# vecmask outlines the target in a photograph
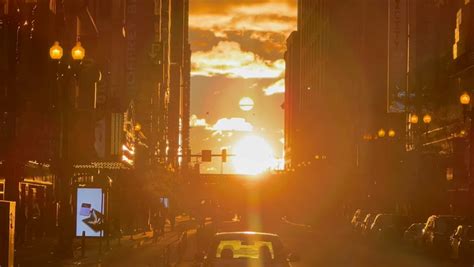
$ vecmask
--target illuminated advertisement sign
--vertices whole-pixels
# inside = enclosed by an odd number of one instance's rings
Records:
[[[169,199],[166,197],[161,197],[160,199],[160,203],[162,204],[164,208],[169,208]]]
[[[86,237],[99,237],[103,236],[104,220],[104,199],[103,190],[100,188],[77,188],[76,225],[76,236],[82,236],[83,231]]]

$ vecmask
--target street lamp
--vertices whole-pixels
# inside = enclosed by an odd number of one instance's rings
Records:
[[[77,42],[75,46],[71,49],[71,56],[73,60],[78,61],[83,60],[85,56],[85,49],[82,47],[81,42]],[[53,45],[50,47],[49,54],[51,59],[56,60],[60,60],[63,56],[63,49],[60,45],[58,41],[55,41]]]
[[[462,104],[463,108],[463,116],[465,122],[466,118],[467,116],[468,118],[468,108],[470,104],[470,95],[466,92],[464,92],[460,97],[459,99],[461,104]]]
[[[378,137],[382,138],[385,137],[386,133],[384,129],[380,129],[377,134],[378,136]]]
[[[74,60],[83,60],[85,56],[85,49],[81,46],[81,42],[77,42],[75,46],[73,47],[71,51],[71,55]]]
[[[394,136],[395,138],[396,132],[392,129],[390,129],[388,132],[388,136],[393,138]]]
[[[432,120],[432,119],[431,115],[427,114],[425,116],[424,114],[423,121],[425,124],[430,124]]]
[[[460,103],[465,106],[469,105],[470,103],[470,95],[466,92],[464,92],[460,97]]]
[[[142,127],[141,129],[141,124],[137,123],[134,127],[134,130],[137,132],[141,131]]]
[[[410,116],[410,120],[409,118],[410,123],[415,124],[417,124],[419,120],[418,116],[415,114],[411,114]]]
[[[62,58],[63,54],[63,49],[60,45],[58,41],[56,41],[51,47],[49,51],[50,58],[54,60],[60,60]]]
[[[466,92],[465,92],[460,96],[459,100],[463,107],[463,114],[464,122],[465,122],[467,117],[471,118],[470,119],[470,128],[468,133],[469,141],[470,152],[469,155],[469,175],[471,179],[474,175],[474,110],[470,105],[470,100],[471,102],[470,95]]]
[[[68,256],[73,255],[71,229],[67,226],[72,225],[72,220],[70,212],[71,208],[70,197],[71,169],[72,165],[70,161],[69,141],[69,129],[71,106],[69,98],[70,90],[66,86],[70,83],[62,81],[64,78],[69,79],[70,75],[63,76],[64,72],[68,72],[68,74],[74,74],[74,69],[67,63],[62,63],[63,49],[56,40],[49,50],[49,55],[52,60],[56,61],[58,67],[56,72],[57,86],[59,98],[58,100],[59,132],[60,137],[57,161],[58,173],[58,180],[59,203],[60,207],[59,214],[59,222],[60,230],[58,252],[63,253]],[[85,58],[85,50],[78,41],[71,51],[71,56],[74,61],[79,61]],[[61,68],[62,64],[66,64],[66,68]]]

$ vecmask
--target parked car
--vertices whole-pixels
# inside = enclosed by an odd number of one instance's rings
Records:
[[[433,215],[428,218],[425,226],[423,230],[422,239],[422,245],[428,250],[438,253],[442,256],[444,253],[448,252],[449,246],[450,236],[454,231],[458,225],[462,224],[463,217],[461,217],[450,215]]]
[[[471,263],[474,262],[474,227],[470,225],[459,225],[451,236],[450,239],[450,256],[453,260]]]
[[[354,230],[358,230],[356,229],[358,228],[360,223],[362,222],[364,213],[363,212],[361,209],[357,209],[354,214],[351,221],[351,224]]]
[[[377,214],[370,228],[369,236],[376,240],[394,240],[399,239],[402,237],[404,229],[408,226],[409,222],[408,217],[403,215],[391,214]]]
[[[224,232],[215,234],[211,241],[210,245],[203,255],[197,255],[196,259],[203,267],[236,266],[260,266],[283,267],[291,267],[291,262],[298,261],[298,257],[293,254],[288,253],[278,235],[268,233],[250,232]]]
[[[423,233],[424,226],[425,228],[425,223],[414,223],[404,231],[403,238],[404,242],[409,245],[415,247],[420,247]]]
[[[370,213],[366,215],[363,221],[360,225],[360,230],[362,235],[366,236],[367,235],[369,230],[370,230],[371,225],[373,222],[375,218],[375,215],[371,213]]]

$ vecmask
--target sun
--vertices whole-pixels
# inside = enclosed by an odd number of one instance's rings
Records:
[[[275,167],[276,160],[272,149],[270,145],[262,138],[257,136],[247,136],[240,140],[235,146],[233,150],[235,157],[232,162],[236,173],[250,175],[256,175],[262,173],[271,169]]]
[[[248,111],[252,110],[254,106],[254,102],[251,98],[247,97],[243,97],[239,102],[240,109],[244,111]]]

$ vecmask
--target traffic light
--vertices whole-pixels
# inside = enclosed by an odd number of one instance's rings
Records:
[[[210,150],[202,150],[201,154],[202,160],[202,162],[211,162],[212,160],[212,151]]]
[[[227,149],[222,149],[221,155],[222,157],[222,162],[227,162]]]

